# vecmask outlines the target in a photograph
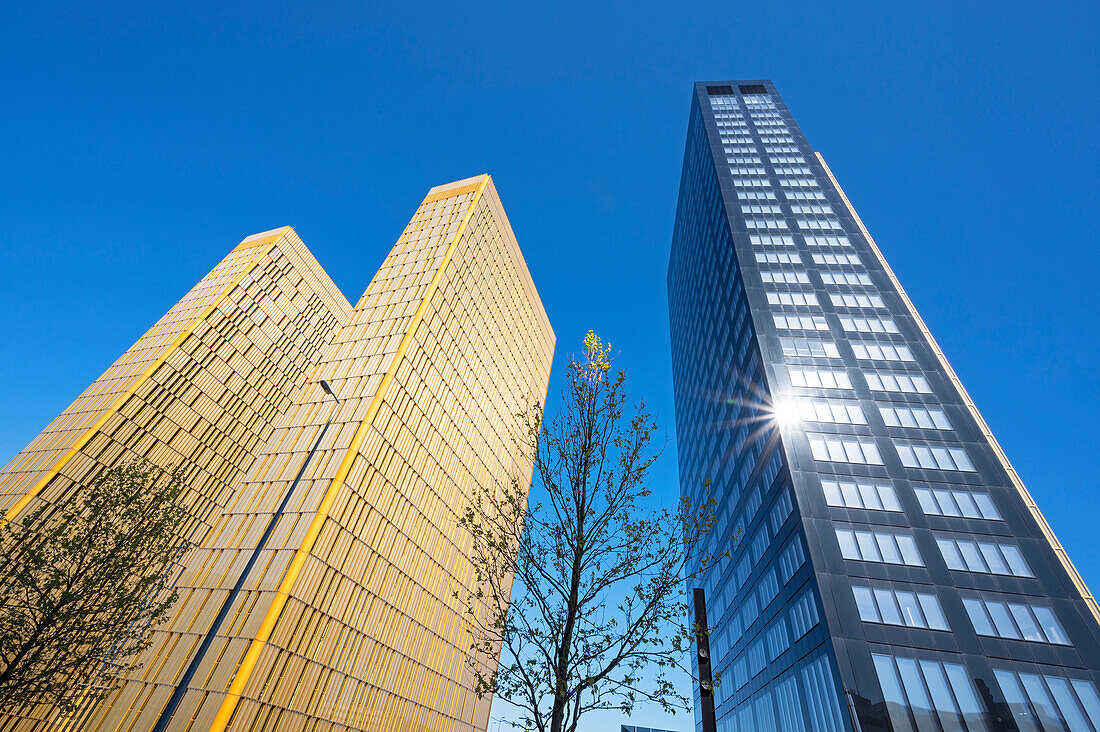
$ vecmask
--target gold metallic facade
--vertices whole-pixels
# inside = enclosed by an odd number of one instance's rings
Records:
[[[523,430],[519,413],[545,398],[555,338],[490,177],[482,176],[431,189],[300,394],[279,422],[240,490],[234,492],[200,547],[189,556],[179,584],[182,599],[156,634],[141,671],[89,714],[87,729],[148,731],[158,723],[168,730],[437,730],[465,732],[487,727],[490,699],[476,700],[466,661],[469,640],[461,603],[452,596],[473,587],[468,541],[456,521],[477,485],[487,487],[516,478],[529,484],[533,465],[517,446]],[[338,406],[317,384],[327,379],[341,400]],[[251,559],[255,560],[235,598],[232,589]],[[229,610],[219,627],[216,619],[224,603]],[[300,481],[279,510],[304,464]]]
[[[209,523],[213,504],[225,505],[271,433],[275,419],[287,409],[320,357],[322,347],[349,317],[351,307],[289,226],[246,238],[0,472],[0,509],[8,521],[39,500],[53,501],[104,468],[141,456],[160,466],[185,466],[189,500],[196,520]]]
[[[277,419],[290,407],[319,361],[323,347],[349,318],[352,308],[290,226],[247,237],[0,472],[0,508],[6,522],[44,501],[54,504],[102,470],[141,456],[162,467],[183,467],[187,486],[183,499],[189,504],[193,525],[186,529],[194,541],[201,541],[220,518],[271,435]],[[37,722],[0,719],[0,730],[41,728]],[[31,718],[56,721],[52,709],[32,711]]]

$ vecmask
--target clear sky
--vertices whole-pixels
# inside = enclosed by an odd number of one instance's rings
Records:
[[[8,3],[0,33],[0,335],[0,464],[8,460],[241,239],[250,233],[292,224],[351,301],[358,297],[430,186],[483,172],[491,172],[557,333],[559,365],[591,327],[618,347],[635,385],[669,430],[673,422],[665,276],[692,82],[705,79],[772,78],[814,147],[824,155],[1086,580],[1100,592],[1100,557],[1093,542],[1100,513],[1098,399],[1097,181],[1100,94],[1097,3],[679,3],[479,4],[202,2]],[[677,494],[672,433],[655,488]],[[635,724],[664,719],[654,713],[635,716]]]

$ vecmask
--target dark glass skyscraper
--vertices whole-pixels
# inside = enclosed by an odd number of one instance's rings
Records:
[[[716,696],[720,732],[858,731],[949,732],[996,730],[1094,732],[1100,729],[1100,610],[822,159],[811,148],[770,81],[698,83],[694,89],[668,278],[681,490],[698,499],[708,487],[719,502],[719,517],[709,548],[731,554],[705,576],[713,667],[722,674]]]

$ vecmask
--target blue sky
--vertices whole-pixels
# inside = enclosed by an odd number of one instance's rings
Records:
[[[245,235],[291,223],[351,301],[357,299],[430,185],[485,172],[492,173],[559,339],[558,364],[592,327],[618,348],[637,388],[670,430],[673,418],[664,278],[693,80],[771,77],[812,143],[826,158],[1090,586],[1100,591],[1100,555],[1094,549],[1095,516],[1100,515],[1097,348],[1100,296],[1095,265],[1098,150],[1097,5],[1086,3],[588,3],[551,6],[375,3],[8,3],[0,36],[0,217],[0,461],[7,461]],[[673,496],[677,490],[672,434],[655,486]]]

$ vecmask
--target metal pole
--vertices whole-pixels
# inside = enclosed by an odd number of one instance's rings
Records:
[[[709,643],[709,628],[707,622],[705,602],[705,591],[701,588],[695,588],[693,592],[697,656],[699,675],[700,697],[702,732],[717,732],[715,705],[715,701],[713,693],[713,681]]]

